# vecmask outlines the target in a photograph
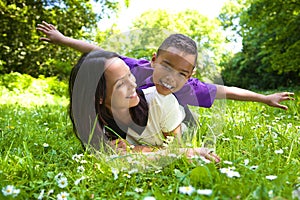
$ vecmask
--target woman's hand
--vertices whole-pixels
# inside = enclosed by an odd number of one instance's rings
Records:
[[[62,44],[65,37],[62,33],[57,30],[52,24],[48,24],[47,22],[43,21],[42,24],[38,24],[36,29],[41,32],[45,34],[48,37],[41,37],[40,40],[55,44]]]
[[[219,163],[220,161],[220,157],[209,149],[207,148],[202,147],[200,148],[184,148],[185,153],[188,158],[191,158],[195,156],[202,156],[207,159],[214,162]]]

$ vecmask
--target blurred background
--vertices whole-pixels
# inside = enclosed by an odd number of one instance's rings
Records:
[[[53,24],[65,35],[94,43],[100,46],[107,46],[121,54],[138,58],[149,58],[164,38],[159,33],[165,30],[186,34],[195,40],[198,44],[200,53],[199,66],[196,76],[202,80],[216,82],[222,78],[225,85],[231,85],[254,90],[265,90],[287,88],[293,88],[300,85],[300,4],[295,0],[279,0],[275,1],[265,0],[216,0],[212,1],[204,0],[170,1],[126,0],[122,1],[110,0],[17,0],[0,0],[1,23],[0,38],[0,74],[8,74],[16,72],[34,77],[38,77],[42,75],[46,77],[56,77],[61,81],[66,81],[72,67],[79,57],[79,53],[69,48],[51,45],[38,40],[43,35],[35,30],[37,24],[46,21]],[[128,44],[117,42],[112,45],[106,41],[113,41],[112,37],[117,38],[125,32],[138,30],[138,39],[130,38]],[[9,80],[1,78],[2,84]]]

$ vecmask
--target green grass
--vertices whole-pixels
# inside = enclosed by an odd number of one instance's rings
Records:
[[[216,142],[216,151],[223,161],[219,164],[204,164],[197,161],[191,162],[184,158],[176,159],[163,167],[153,170],[142,170],[138,164],[127,158],[127,163],[121,158],[110,159],[104,154],[95,156],[83,151],[80,143],[74,135],[67,111],[67,101],[65,97],[39,95],[29,96],[34,103],[30,103],[26,100],[22,101],[26,92],[9,91],[2,88],[0,103],[0,135],[1,154],[0,161],[0,189],[10,184],[21,191],[14,199],[36,199],[44,191],[43,199],[57,199],[57,195],[66,191],[69,195],[68,199],[143,199],[147,196],[152,196],[158,199],[292,199],[292,191],[300,186],[300,152],[299,147],[300,137],[299,93],[297,93],[296,101],[284,103],[290,107],[288,111],[272,108],[259,103],[230,101],[217,101],[212,109],[195,109],[200,115],[200,128],[189,143],[199,146],[204,136],[213,134],[218,135]],[[190,185],[197,189],[212,189],[211,196],[200,195],[195,192],[189,195],[178,192],[180,187]],[[234,171],[239,172],[240,177],[229,178],[219,170],[228,167],[235,167]],[[60,188],[55,178],[61,172],[68,182],[66,187]],[[265,179],[269,175],[277,175],[275,180]],[[0,193],[0,199],[14,198]],[[118,170],[117,177],[112,172],[112,167]],[[84,168],[84,172],[78,172],[79,165]],[[283,154],[276,154],[275,150],[283,150]],[[80,158],[74,160],[74,155],[82,154]],[[73,182],[84,177],[77,185]],[[255,170],[251,169],[252,166],[258,166]],[[137,192],[137,188],[143,189]],[[233,162],[228,164],[224,161]]]

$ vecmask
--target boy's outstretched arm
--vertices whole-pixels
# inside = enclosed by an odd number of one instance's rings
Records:
[[[294,94],[295,93],[288,92],[284,92],[274,93],[269,95],[265,95],[253,92],[248,90],[235,87],[230,87],[219,85],[217,85],[216,99],[227,99],[244,101],[248,101],[259,102],[264,103],[270,106],[280,108],[286,110],[288,109],[288,107],[284,105],[280,104],[280,102],[288,100],[296,100],[293,98]]]
[[[41,37],[40,40],[55,44],[59,44],[60,45],[69,47],[74,49],[80,52],[85,53],[91,52],[93,50],[102,49],[96,45],[83,41],[64,36],[64,35],[55,28],[52,24],[48,24],[47,22],[43,21],[42,24],[38,24],[36,29],[46,35],[46,37]]]

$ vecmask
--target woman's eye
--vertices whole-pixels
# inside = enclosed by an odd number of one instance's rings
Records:
[[[124,85],[124,81],[120,81],[117,85],[117,88],[119,88],[123,86]]]

